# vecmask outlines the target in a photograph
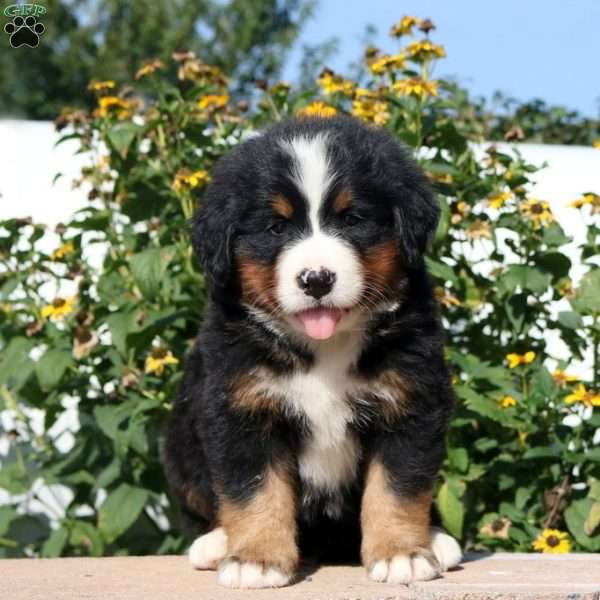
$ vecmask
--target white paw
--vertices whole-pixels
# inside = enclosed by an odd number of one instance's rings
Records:
[[[406,584],[417,581],[424,581],[436,578],[443,572],[456,566],[462,561],[462,552],[459,545],[455,539],[438,528],[431,528],[431,550],[439,565],[418,553],[411,555],[396,555],[390,560],[380,560],[373,564],[368,572],[369,578],[375,581],[382,582]]]
[[[274,567],[264,567],[257,563],[247,562],[243,562],[233,559],[226,559],[219,565],[217,579],[218,583],[226,587],[235,588],[266,588],[281,587],[287,585],[292,578]]]
[[[199,537],[194,541],[189,549],[188,554],[190,562],[193,568],[203,570],[214,570],[221,561],[226,556],[227,550],[227,537],[223,527],[218,527],[206,534]]]
[[[403,584],[408,584],[415,581],[423,581],[433,579],[440,575],[439,569],[426,558],[419,554],[410,555],[395,555],[391,560],[381,560],[376,562],[370,569],[368,575],[373,581]]]
[[[431,528],[431,548],[440,565],[441,571],[443,572],[455,567],[462,561],[462,552],[458,543],[454,538],[438,528]]]

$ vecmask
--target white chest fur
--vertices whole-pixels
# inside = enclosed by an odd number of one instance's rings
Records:
[[[310,370],[289,376],[277,378],[275,385],[286,400],[288,410],[306,419],[312,432],[299,457],[299,471],[301,479],[312,487],[328,492],[333,492],[345,483],[354,480],[360,456],[360,449],[355,435],[348,427],[353,416],[352,411],[346,400],[348,393],[354,389],[354,383],[348,372],[357,359],[360,351],[360,338],[355,334],[347,334],[332,342],[319,344],[315,349],[315,362]]]

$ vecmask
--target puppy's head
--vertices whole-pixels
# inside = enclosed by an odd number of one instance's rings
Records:
[[[202,207],[195,218],[193,237],[197,254],[209,277],[214,297],[242,303],[263,319],[284,324],[311,340],[323,340],[357,326],[357,320],[371,312],[385,309],[396,299],[399,284],[409,271],[423,269],[423,254],[436,226],[439,212],[424,175],[398,143],[388,133],[367,127],[351,118],[293,120],[276,125],[242,144],[218,163]]]

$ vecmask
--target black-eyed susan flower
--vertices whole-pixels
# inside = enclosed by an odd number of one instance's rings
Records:
[[[116,96],[103,96],[98,99],[98,106],[94,112],[94,116],[99,117],[106,117],[110,115],[115,115],[120,119],[126,119],[130,117],[133,111],[134,104],[128,100],[120,98]]]
[[[520,206],[521,213],[532,222],[534,229],[538,229],[549,224],[554,221],[554,217],[552,213],[548,202],[534,198],[529,198]]]
[[[337,112],[335,108],[319,100],[316,100],[301,109],[297,112],[297,116],[302,117],[322,117],[326,118],[335,116]]]
[[[172,186],[175,191],[181,191],[185,189],[192,189],[202,185],[205,185],[210,179],[209,173],[205,170],[199,170],[192,172],[185,170],[180,170],[175,176]]]
[[[339,75],[335,74],[335,72],[326,68],[321,73],[317,81],[322,90],[325,95],[332,95],[337,93],[341,93],[347,96],[351,96],[356,86],[355,82],[346,79]]]
[[[376,124],[374,125],[382,126],[387,122],[390,116],[388,104],[383,100],[373,91],[363,88],[358,88],[355,93],[351,111],[352,115],[362,120]]]
[[[491,239],[492,237],[491,227],[489,222],[478,219],[472,223],[466,228],[465,233],[466,237],[471,240],[475,240],[483,238]]]
[[[529,351],[521,355],[516,353],[510,353],[506,355],[506,360],[508,361],[508,365],[510,369],[516,368],[517,366],[531,364],[535,359],[536,353],[532,351]]]
[[[544,553],[560,554],[565,553],[569,553],[571,550],[571,543],[567,533],[556,529],[544,529],[542,533],[536,538],[532,544],[533,548]]]
[[[52,260],[61,260],[67,256],[74,253],[75,251],[74,245],[70,242],[66,242],[66,243],[62,245],[53,251],[52,255]]]
[[[515,398],[509,395],[505,395],[497,399],[497,402],[500,407],[505,409],[513,407],[517,405],[517,402]]]
[[[210,94],[202,96],[198,101],[197,105],[200,110],[207,112],[214,112],[218,110],[222,109],[226,107],[228,103],[230,98],[228,94]]]
[[[512,523],[510,519],[502,517],[500,517],[481,527],[479,531],[483,535],[489,537],[500,539],[508,539],[509,535],[509,530]]]
[[[92,80],[88,85],[88,90],[95,92],[103,92],[107,90],[112,89],[116,86],[115,82],[111,80],[101,81]]]
[[[60,320],[73,311],[75,302],[75,298],[67,298],[57,297],[52,302],[52,303],[45,306],[41,309],[41,315],[43,319]]]
[[[434,289],[435,296],[439,303],[449,308],[453,306],[460,306],[461,304],[460,300],[453,294],[445,288],[439,286]]]
[[[423,40],[421,41],[411,42],[406,49],[409,59],[418,62],[423,62],[435,58],[443,58],[447,56],[443,46],[435,44],[428,40]]]
[[[138,80],[142,78],[152,74],[158,70],[164,69],[165,65],[163,61],[159,60],[154,60],[146,63],[137,71],[135,75],[135,79]]]
[[[149,374],[154,374],[161,376],[164,372],[167,365],[174,365],[179,363],[178,359],[174,357],[170,350],[163,348],[157,348],[152,349],[145,362],[145,372]]]
[[[590,206],[593,214],[600,213],[600,196],[596,194],[592,193],[588,193],[570,203],[570,207],[579,209],[586,206]]]
[[[512,194],[507,191],[500,191],[502,192],[497,192],[491,195],[487,198],[487,202],[490,207],[494,209],[499,210],[506,202],[512,198]]]
[[[422,20],[414,16],[407,16],[409,15],[403,17],[399,22],[392,26],[390,32],[390,36],[398,38],[404,35],[411,35],[413,27],[421,24]]]
[[[566,396],[564,400],[566,404],[570,405],[575,404],[582,404],[587,407],[596,407],[600,406],[600,394],[599,394],[593,390],[587,390],[583,384],[579,384],[572,393]]]
[[[376,58],[368,63],[368,67],[371,72],[376,75],[381,75],[387,72],[402,69],[405,65],[407,56],[402,53],[392,55],[384,55]]]
[[[423,99],[429,96],[438,96],[438,85],[436,81],[432,80],[426,80],[418,77],[410,79],[400,80],[394,83],[392,87],[395,92],[400,95],[412,96]]]
[[[456,225],[461,222],[464,217],[470,213],[470,207],[467,203],[463,201],[459,201],[455,206],[455,211],[451,216],[451,223]]]
[[[597,149],[600,149],[600,139],[596,139],[592,144],[593,147]]]
[[[569,383],[578,381],[578,376],[571,375],[560,369],[556,369],[552,374],[552,377],[556,385],[561,388],[565,387]]]

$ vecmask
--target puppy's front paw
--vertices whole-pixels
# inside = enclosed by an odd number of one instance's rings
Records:
[[[214,570],[227,553],[227,537],[223,528],[219,527],[214,529],[208,533],[197,538],[193,543],[189,549],[188,554],[190,562],[193,568],[201,570]]]
[[[442,572],[446,571],[459,565],[462,559],[462,551],[457,541],[451,536],[446,533],[442,530],[437,528],[430,528],[431,540],[431,548],[436,558],[440,565]]]
[[[416,581],[422,581],[434,579],[440,575],[441,571],[440,566],[436,560],[432,557],[427,557],[419,552],[410,555],[406,554],[398,554],[388,560],[380,560],[376,562],[369,568],[368,573],[369,578],[375,581],[392,583],[407,584]]]
[[[232,558],[228,558],[221,563],[218,568],[217,580],[220,585],[232,588],[264,588],[281,587],[290,583],[292,576],[285,573],[275,566],[265,565],[253,562],[242,562]]]

